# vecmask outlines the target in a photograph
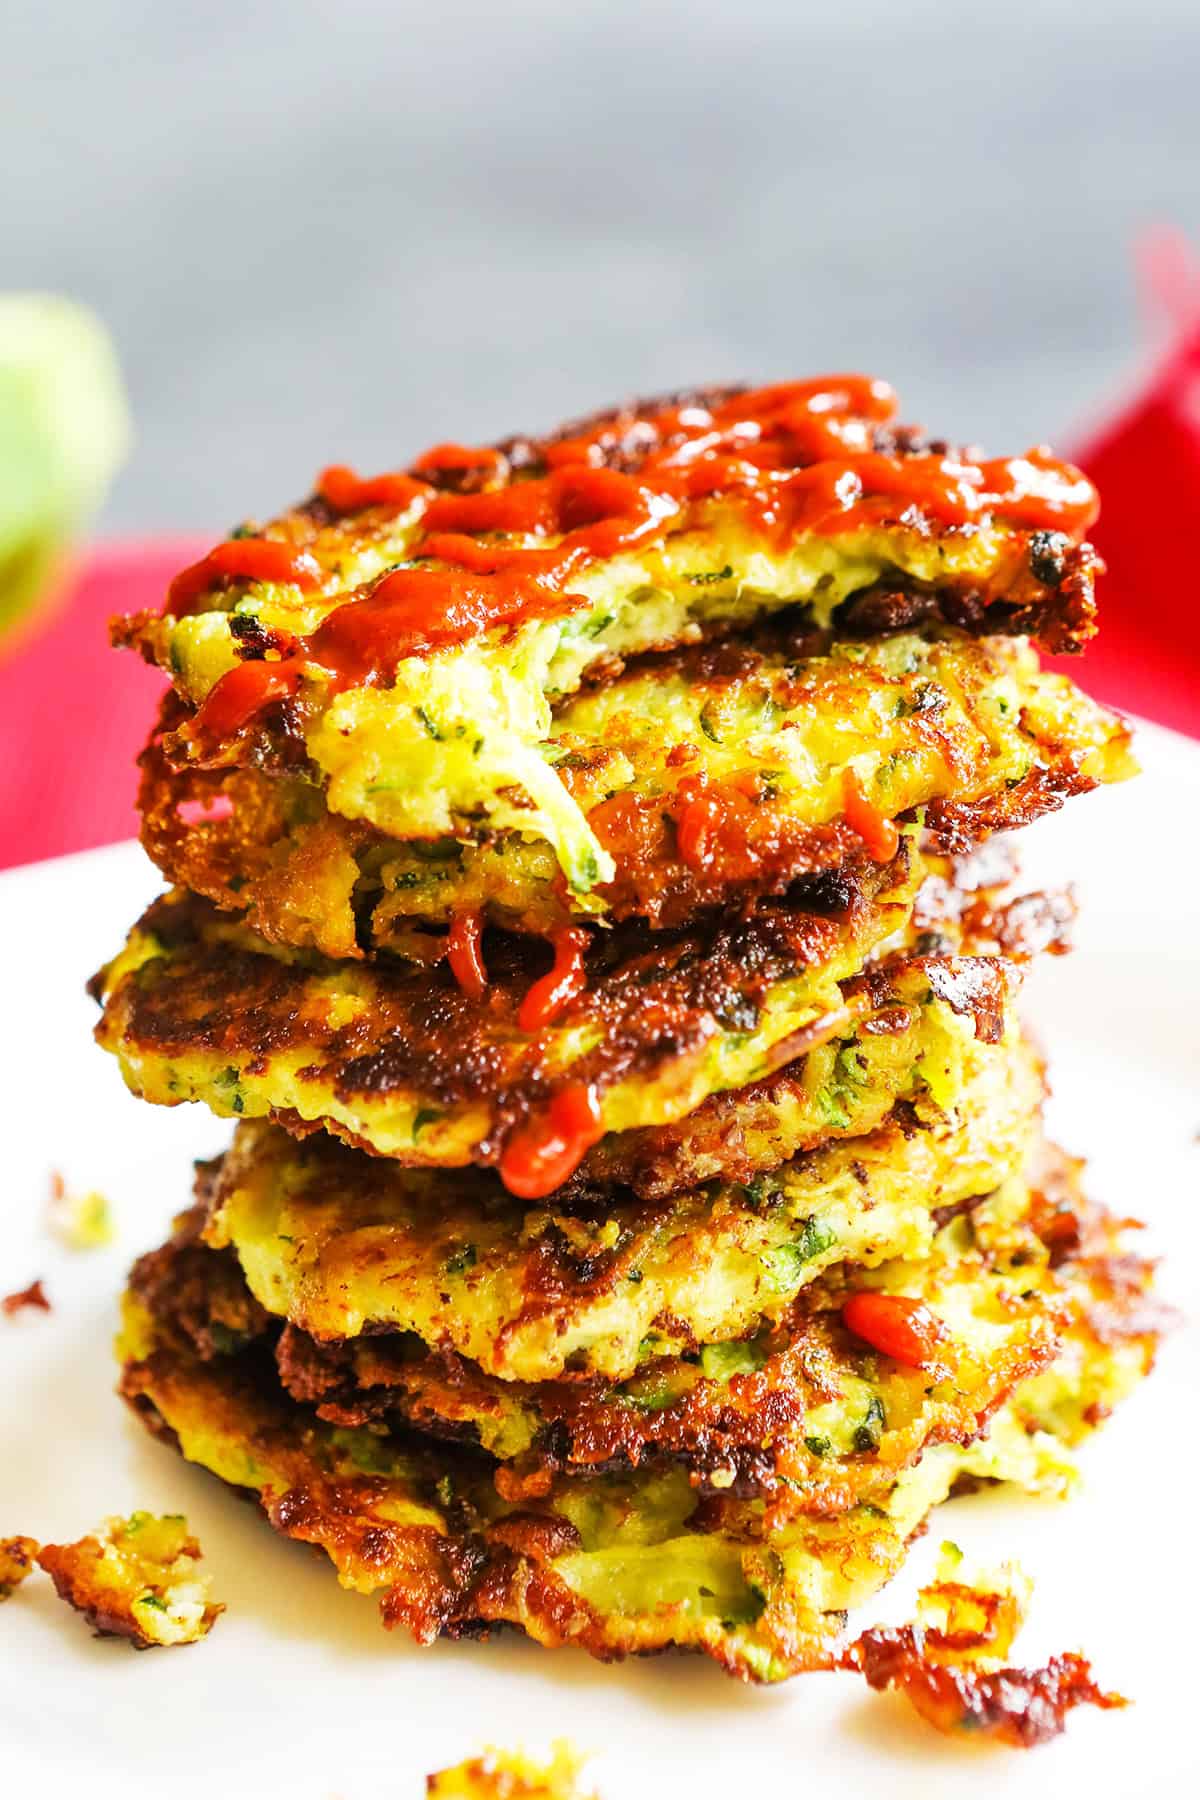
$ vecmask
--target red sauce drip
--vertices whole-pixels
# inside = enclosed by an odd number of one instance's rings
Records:
[[[367,479],[360,478],[349,468],[343,465],[333,465],[321,471],[317,483],[317,492],[333,510],[343,514],[353,513],[374,507],[386,507],[398,511],[405,510],[419,495],[430,493],[428,484],[415,480],[403,472],[391,472]]]
[[[518,1022],[522,1031],[533,1032],[554,1021],[574,998],[583,991],[586,984],[584,954],[589,942],[588,932],[580,928],[565,928],[554,934],[554,962],[551,970],[532,984],[525,996],[519,1011]]]
[[[858,374],[768,386],[715,404],[672,406],[642,415],[627,414],[545,448],[546,474],[513,481],[503,452],[443,443],[415,463],[416,477],[456,471],[481,474],[481,491],[433,494],[416,530],[409,554],[422,566],[397,570],[369,583],[300,644],[292,661],[317,665],[336,686],[388,680],[402,657],[466,641],[482,633],[585,604],[568,591],[571,579],[591,563],[658,541],[700,501],[721,495],[752,529],[783,549],[799,535],[887,524],[906,517],[953,527],[973,527],[994,519],[1021,530],[1053,528],[1080,539],[1099,510],[1095,490],[1077,470],[1037,448],[1024,457],[973,462],[930,451],[901,455],[874,449],[874,428],[895,416],[895,397],[888,385]],[[224,543],[173,583],[167,610],[185,612],[212,583],[223,578],[265,579],[315,587],[321,573],[311,556],[259,538]],[[420,480],[392,473],[365,482],[337,465],[321,476],[321,490],[336,509],[408,504],[424,487]],[[229,696],[201,714],[202,729],[240,729],[255,713],[249,680],[236,707]],[[636,474],[604,465],[618,447],[637,452]],[[278,678],[263,675],[263,703],[277,695]]]
[[[382,684],[394,678],[396,665],[406,657],[469,640],[493,628],[517,626],[526,616],[557,613],[583,603],[536,588],[526,590],[495,578],[420,566],[393,571],[360,598],[335,609],[308,638],[298,640],[296,650],[279,662],[258,661],[241,664],[217,681],[197,713],[196,730],[204,736],[228,737],[245,728],[267,703],[298,690],[303,675],[315,667],[324,674],[330,691]]]
[[[304,591],[312,591],[320,585],[321,570],[314,557],[306,551],[296,551],[286,544],[263,538],[233,538],[218,545],[200,561],[184,569],[170,584],[165,611],[177,617],[189,614],[197,598],[208,593],[218,581],[235,579],[295,585]]]
[[[540,1199],[553,1192],[574,1172],[588,1150],[603,1136],[599,1101],[593,1087],[577,1084],[556,1095],[544,1113],[534,1117],[512,1135],[502,1153],[499,1165],[500,1178],[509,1192],[520,1199]]]
[[[869,854],[875,862],[882,864],[891,861],[898,851],[901,835],[896,824],[867,799],[853,771],[847,769],[843,781],[843,810],[846,823],[862,840]]]
[[[197,714],[197,728],[208,736],[219,739],[234,736],[267,705],[293,696],[300,685],[301,669],[295,658],[280,662],[254,661],[241,663],[218,680],[209,693]]]
[[[479,494],[439,496],[425,512],[423,525],[433,533],[517,532],[562,537],[546,572],[562,578],[582,563],[605,559],[659,535],[680,510],[680,501],[667,491],[615,470],[580,464],[557,470],[546,477]]]
[[[940,1373],[948,1371],[947,1349],[949,1334],[945,1325],[922,1301],[907,1297],[871,1291],[861,1291],[850,1296],[842,1306],[842,1319],[848,1329],[874,1349],[903,1365]]]
[[[419,456],[413,464],[414,470],[420,474],[463,473],[479,470],[501,473],[507,468],[507,462],[504,454],[491,446],[468,447],[450,441],[431,447]]]
[[[730,776],[714,787],[704,773],[684,777],[678,784],[671,809],[676,821],[676,841],[681,860],[697,874],[732,879],[744,878],[754,871],[760,858],[755,846],[761,790],[758,776],[750,770]]]
[[[447,941],[447,956],[451,970],[460,989],[472,999],[482,999],[487,983],[487,974],[481,951],[482,917],[478,911],[465,911],[452,914]]]
[[[698,873],[708,872],[716,859],[717,845],[723,822],[724,809],[718,796],[707,792],[702,792],[686,801],[677,821],[677,841],[680,857],[687,866]]]

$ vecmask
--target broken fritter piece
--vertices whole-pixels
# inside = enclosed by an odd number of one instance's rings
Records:
[[[962,1553],[950,1543],[943,1546],[934,1581],[920,1591],[915,1622],[896,1628],[874,1628],[862,1633],[847,1651],[844,1666],[861,1672],[872,1688],[899,1690],[922,1717],[944,1734],[986,1735],[1014,1747],[1028,1748],[1050,1741],[1064,1730],[1067,1713],[1085,1703],[1107,1710],[1126,1706],[1124,1696],[1098,1688],[1086,1658],[1073,1652],[1052,1656],[1043,1667],[1031,1670],[1005,1664],[1024,1621],[1033,1583],[1015,1564],[973,1571],[962,1568]]]
[[[0,1540],[0,1601],[7,1599],[32,1571],[40,1548],[36,1540],[26,1536],[17,1535]]]
[[[70,1189],[61,1171],[54,1170],[51,1176],[47,1212],[47,1224],[52,1234],[66,1248],[80,1251],[107,1247],[115,1241],[116,1233],[110,1204],[104,1195],[94,1190],[81,1192]]]
[[[916,1623],[922,1628],[928,1653],[937,1660],[969,1661],[981,1667],[997,1668],[1006,1660],[1028,1614],[1033,1592],[1032,1578],[1017,1564],[1009,1561],[995,1566],[966,1566],[963,1553],[952,1541],[942,1543],[933,1581],[918,1592]]]
[[[427,1800],[595,1800],[595,1796],[582,1794],[578,1783],[584,1760],[565,1739],[552,1744],[549,1759],[532,1757],[522,1750],[512,1751],[488,1746],[483,1752],[449,1768],[430,1774],[426,1779]]]
[[[138,1649],[186,1644],[203,1638],[224,1608],[208,1599],[208,1581],[195,1567],[201,1552],[182,1515],[157,1516],[139,1510],[126,1519],[109,1518],[103,1536],[90,1535],[70,1544],[49,1544],[39,1551],[36,1561],[52,1577],[59,1596],[85,1616],[97,1635],[125,1636]]]
[[[9,1294],[0,1301],[0,1309],[6,1317],[12,1317],[23,1310],[32,1309],[49,1312],[52,1306],[45,1293],[42,1278],[33,1280],[26,1288]]]

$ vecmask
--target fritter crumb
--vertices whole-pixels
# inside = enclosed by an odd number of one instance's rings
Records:
[[[1086,1658],[1075,1652],[1052,1656],[1044,1667],[1032,1670],[1003,1665],[1024,1620],[1032,1589],[1030,1580],[1015,1564],[968,1572],[955,1545],[943,1545],[934,1582],[920,1591],[915,1622],[901,1627],[868,1629],[847,1649],[843,1666],[861,1673],[874,1690],[899,1690],[926,1721],[945,1734],[986,1735],[1017,1748],[1030,1748],[1056,1738],[1065,1728],[1066,1715],[1078,1705],[1091,1704],[1105,1710],[1126,1706],[1125,1697],[1098,1688]]]
[[[31,1572],[40,1549],[38,1542],[30,1537],[18,1535],[0,1540],[0,1601],[6,1600]]]
[[[97,1191],[76,1192],[69,1189],[61,1172],[55,1170],[51,1176],[47,1215],[47,1224],[52,1234],[67,1248],[80,1251],[106,1247],[115,1240],[116,1232],[111,1206],[106,1197]]]
[[[46,1312],[51,1311],[51,1305],[45,1293],[43,1282],[40,1278],[30,1283],[26,1288],[9,1294],[0,1301],[0,1311],[10,1318],[25,1309],[36,1309]]]
[[[136,1649],[192,1643],[205,1636],[224,1607],[208,1601],[208,1578],[198,1575],[195,1565],[201,1554],[199,1544],[189,1533],[183,1515],[156,1516],[138,1510],[127,1519],[109,1518],[103,1537],[87,1536],[72,1544],[44,1546],[36,1560],[52,1577],[60,1597],[85,1616],[97,1634],[127,1637]]]
[[[482,1753],[448,1769],[431,1774],[426,1778],[426,1791],[431,1800],[596,1800],[594,1795],[583,1795],[577,1783],[584,1760],[565,1739],[554,1742],[548,1762],[523,1753],[488,1747]]]
[[[1027,1616],[1033,1592],[1032,1578],[1014,1561],[992,1566],[966,1566],[962,1550],[947,1540],[941,1546],[933,1582],[919,1590],[916,1623],[924,1633],[926,1650],[936,1660],[971,1663],[991,1669],[1000,1667],[1008,1657]]]

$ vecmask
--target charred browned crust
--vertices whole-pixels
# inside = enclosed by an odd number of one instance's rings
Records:
[[[1027,1267],[1032,1254],[1062,1273],[1062,1282],[1041,1298],[1006,1348],[931,1403],[929,1379],[918,1369],[894,1372],[913,1387],[900,1412],[916,1421],[845,1465],[811,1453],[802,1433],[806,1414],[839,1395],[845,1372],[864,1351],[841,1321],[841,1304],[854,1282],[854,1269],[835,1269],[806,1288],[757,1343],[762,1366],[721,1380],[696,1373],[671,1399],[637,1400],[694,1363],[698,1354],[652,1360],[640,1369],[633,1399],[602,1376],[578,1374],[535,1385],[498,1380],[452,1349],[424,1345],[413,1333],[380,1331],[355,1340],[320,1342],[295,1326],[271,1319],[250,1297],[233,1253],[198,1245],[203,1203],[181,1221],[171,1242],[137,1262],[130,1283],[163,1334],[206,1363],[257,1342],[270,1353],[285,1393],[331,1424],[477,1444],[475,1418],[495,1416],[514,1403],[540,1420],[534,1447],[495,1469],[497,1489],[510,1502],[541,1497],[559,1473],[679,1461],[702,1491],[734,1498],[759,1497],[789,1510],[831,1516],[882,1494],[903,1467],[936,1443],[973,1441],[1018,1385],[1048,1366],[1060,1350],[1062,1330],[1082,1331],[1098,1343],[1138,1345],[1148,1368],[1170,1315],[1151,1293],[1154,1264],[1124,1249],[1118,1234],[1128,1226],[1082,1196],[1079,1164],[1048,1147],[1042,1154],[1022,1249],[977,1247],[970,1254],[976,1271]]]
[[[340,1028],[299,1011],[303,964],[296,965],[221,934],[221,914],[206,901],[178,892],[152,904],[140,924],[169,954],[151,960],[122,983],[123,1039],[144,1054],[169,1058],[205,1050],[258,1062],[303,1045],[341,1100],[415,1090],[437,1104],[486,1103],[494,1123],[479,1158],[494,1161],[504,1130],[568,1082],[593,1085],[599,1093],[624,1078],[648,1077],[674,1060],[699,1051],[717,1031],[753,1031],[772,987],[827,962],[855,929],[865,929],[879,903],[903,878],[910,854],[905,839],[895,863],[870,869],[856,885],[842,871],[805,883],[801,895],[747,919],[723,922],[713,931],[647,936],[635,926],[592,935],[585,959],[587,990],[564,1011],[560,1025],[585,1024],[598,1040],[563,1076],[548,1065],[542,1040],[519,1029],[522,998],[547,965],[545,947],[515,935],[489,934],[485,948],[489,985],[480,1001],[463,993],[447,968],[383,961],[373,969],[370,1016]],[[806,1046],[790,1040],[777,1048],[780,1062]]]
[[[1099,783],[1076,767],[1062,767],[1032,770],[1014,787],[976,802],[936,800],[925,809],[925,823],[931,847],[944,854],[965,855],[994,833],[1017,830],[1058,809],[1070,798],[1093,790]]]
[[[987,856],[956,862],[951,879],[935,873],[922,884],[912,916],[916,948],[927,955],[949,954],[965,943],[976,954],[989,957],[1002,956],[1021,964],[1041,954],[1060,955],[1069,951],[1077,907],[1073,889],[1036,890],[1010,898],[998,891],[1008,866],[1003,860],[997,868],[990,852],[1002,846],[994,845]]]
[[[748,1148],[756,1126],[765,1131],[788,1094],[804,1091],[805,1062],[802,1054],[776,1072],[739,1089],[716,1092],[680,1122],[612,1134],[594,1147],[556,1195],[556,1204],[570,1203],[613,1187],[625,1187],[645,1199],[664,1198],[678,1189],[684,1179],[747,1181],[762,1168],[762,1159]],[[1018,980],[1013,962],[1000,956],[936,956],[892,957],[842,985],[843,996],[851,1007],[859,995],[867,996],[874,1013],[862,1025],[867,1034],[901,1032],[913,1025],[913,1010],[899,991],[912,977],[924,977],[930,992],[972,1023],[979,1041],[997,1043],[1003,1032],[1004,1011]],[[796,1153],[815,1147],[816,1139],[793,1144]]]
[[[1121,1695],[1099,1689],[1086,1658],[1073,1652],[1052,1656],[1045,1666],[1032,1670],[1014,1667],[983,1669],[929,1657],[920,1627],[910,1626],[864,1631],[847,1652],[843,1666],[861,1673],[873,1689],[897,1689],[926,1721],[945,1734],[985,1735],[1018,1748],[1030,1748],[1049,1741],[1064,1731],[1067,1715],[1083,1703],[1107,1710],[1128,1704]]]
[[[283,1487],[270,1486],[256,1497],[275,1531],[323,1549],[342,1568],[388,1572],[380,1609],[385,1627],[405,1629],[419,1645],[449,1639],[487,1638],[496,1627],[517,1625],[546,1647],[581,1647],[601,1661],[620,1660],[640,1646],[617,1641],[606,1619],[569,1587],[551,1564],[579,1543],[575,1528],[559,1513],[531,1507],[494,1518],[478,1513],[470,1496],[478,1490],[480,1461],[472,1451],[443,1444],[423,1450],[416,1439],[406,1444],[413,1487],[441,1511],[448,1529],[386,1521],[371,1509],[386,1485],[370,1475],[338,1477],[308,1472]],[[211,1404],[238,1418],[253,1417],[256,1445],[287,1467],[304,1448],[309,1414],[283,1396],[267,1362],[248,1353],[209,1366],[190,1359],[187,1352],[166,1344],[123,1369],[119,1391],[151,1432],[170,1444],[178,1440],[156,1404],[155,1395],[170,1395],[178,1381],[211,1395]],[[844,1614],[813,1614],[798,1598],[789,1609],[772,1605],[762,1621],[781,1673],[831,1667]],[[736,1677],[755,1678],[735,1647],[722,1634],[707,1640],[703,1648]],[[721,1530],[720,1517],[704,1526],[699,1528]]]
[[[991,1363],[984,1378],[933,1409],[936,1414],[889,1446],[887,1456],[866,1451],[849,1466],[821,1465],[802,1445],[804,1417],[816,1406],[837,1397],[838,1377],[854,1347],[836,1312],[842,1294],[835,1282],[805,1297],[769,1337],[764,1368],[723,1381],[700,1379],[684,1398],[665,1407],[641,1408],[614,1392],[604,1377],[520,1386],[519,1396],[543,1421],[534,1450],[495,1469],[498,1491],[516,1502],[544,1494],[557,1474],[582,1469],[604,1470],[680,1461],[702,1493],[773,1501],[788,1510],[832,1516],[885,1495],[900,1469],[936,1443],[973,1441],[1017,1384],[1048,1366],[1058,1346],[1049,1321],[1039,1321],[1024,1340]],[[337,1425],[419,1430],[439,1438],[475,1442],[473,1429],[454,1422],[459,1404],[493,1411],[504,1396],[493,1379],[452,1351],[434,1351],[415,1358],[393,1339],[377,1338],[354,1345],[322,1345],[288,1325],[275,1346],[280,1379],[292,1398],[315,1406],[318,1416]],[[667,1361],[646,1364],[641,1377],[648,1385],[671,1372]],[[913,1372],[913,1390],[924,1388],[927,1379]]]
[[[999,596],[982,588],[947,584],[928,589],[900,579],[881,582],[847,599],[838,610],[834,624],[841,635],[868,638],[942,622],[980,637],[986,634],[1028,636],[1051,654],[1077,654],[1096,631],[1095,581],[1105,567],[1090,544],[1073,545],[1062,533],[1036,532],[1029,540],[1027,565]]]
[[[0,1539],[0,1601],[9,1598],[18,1586],[28,1577],[35,1565],[40,1546],[36,1540],[27,1536],[17,1535]]]
[[[210,767],[169,754],[194,710],[169,692],[139,764],[142,845],[167,878],[246,918],[250,927],[272,941],[351,958],[405,949],[410,927],[400,893],[390,893],[379,872],[401,848],[374,826],[327,811],[318,775],[293,755],[274,761],[265,739],[251,764]],[[624,767],[622,748],[566,733],[557,772],[616,866],[616,877],[596,890],[612,921],[641,918],[654,929],[680,929],[726,910],[743,913],[782,895],[804,878],[839,868],[858,880],[867,860],[862,839],[841,817],[819,825],[804,824],[771,800],[770,785],[741,772],[706,780],[705,795],[720,819],[719,853],[688,857],[681,848],[681,823],[693,795],[687,781],[672,791],[620,789],[597,801],[597,779],[611,758]],[[962,855],[993,834],[1021,827],[1098,784],[1082,767],[1089,753],[1079,742],[1055,741],[1044,724],[1036,734],[1039,761],[1019,781],[968,801],[937,799],[924,811],[932,849]],[[767,655],[795,657],[795,688],[804,691],[806,658],[829,649],[833,634],[808,632],[784,618],[758,624],[751,637],[643,658],[643,666],[710,686],[749,679]],[[545,936],[575,919],[563,883],[517,876],[510,897],[488,900],[492,924]],[[912,738],[952,768],[963,753],[935,710],[911,718]],[[682,741],[675,748],[682,757],[696,757],[695,748]],[[1002,655],[999,644],[974,656]],[[836,705],[836,686],[825,698]]]
[[[29,1309],[47,1312],[51,1311],[51,1304],[44,1290],[43,1280],[39,1278],[34,1280],[23,1289],[4,1296],[0,1303],[0,1312],[10,1317],[23,1310]]]
[[[271,1317],[250,1293],[235,1257],[210,1250],[200,1239],[212,1186],[221,1166],[219,1160],[197,1165],[196,1204],[178,1220],[169,1242],[137,1259],[129,1283],[154,1317],[170,1321],[171,1329],[202,1360],[226,1354],[269,1333]]]

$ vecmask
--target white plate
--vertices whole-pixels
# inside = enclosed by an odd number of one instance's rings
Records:
[[[1038,1580],[1024,1656],[1083,1646],[1103,1680],[1135,1698],[1126,1713],[1076,1713],[1063,1740],[1030,1756],[939,1739],[893,1698],[870,1695],[850,1676],[807,1677],[768,1692],[745,1690],[699,1659],[666,1658],[606,1668],[575,1652],[546,1653],[514,1636],[420,1651],[380,1627],[371,1601],[343,1593],[315,1552],[277,1540],[252,1509],[148,1437],[115,1400],[109,1346],[121,1276],[134,1253],[161,1239],[189,1193],[189,1159],[221,1148],[229,1129],[197,1108],[170,1112],[135,1103],[88,1036],[94,1013],[82,986],[158,885],[138,850],[124,846],[0,876],[0,925],[5,953],[5,1229],[0,1248],[0,1294],[43,1275],[55,1310],[0,1321],[0,1530],[65,1540],[133,1507],[187,1512],[228,1612],[199,1648],[137,1656],[118,1640],[97,1641],[36,1575],[0,1611],[0,1793],[290,1796],[292,1800],[416,1800],[423,1775],[489,1742],[541,1744],[562,1733],[598,1755],[592,1771],[605,1800],[661,1799],[664,1783],[696,1800],[759,1792],[937,1797],[992,1794],[1122,1796],[1195,1794],[1200,1759],[1194,1663],[1200,1580],[1196,1541],[1197,1333],[1187,1328],[1168,1344],[1157,1374],[1084,1454],[1086,1489],[1069,1508],[991,1495],[953,1502],[869,1617],[899,1619],[946,1534],[977,1554],[1018,1556]],[[1139,738],[1147,773],[1141,781],[1081,800],[1027,834],[1027,873],[1077,880],[1084,906],[1077,954],[1039,967],[1030,996],[1055,1072],[1052,1126],[1065,1144],[1090,1156],[1097,1195],[1150,1221],[1168,1295],[1195,1317],[1200,1299],[1200,949],[1197,938],[1200,747],[1146,728]],[[111,1197],[121,1228],[116,1249],[73,1255],[47,1238],[43,1210],[50,1170]]]

